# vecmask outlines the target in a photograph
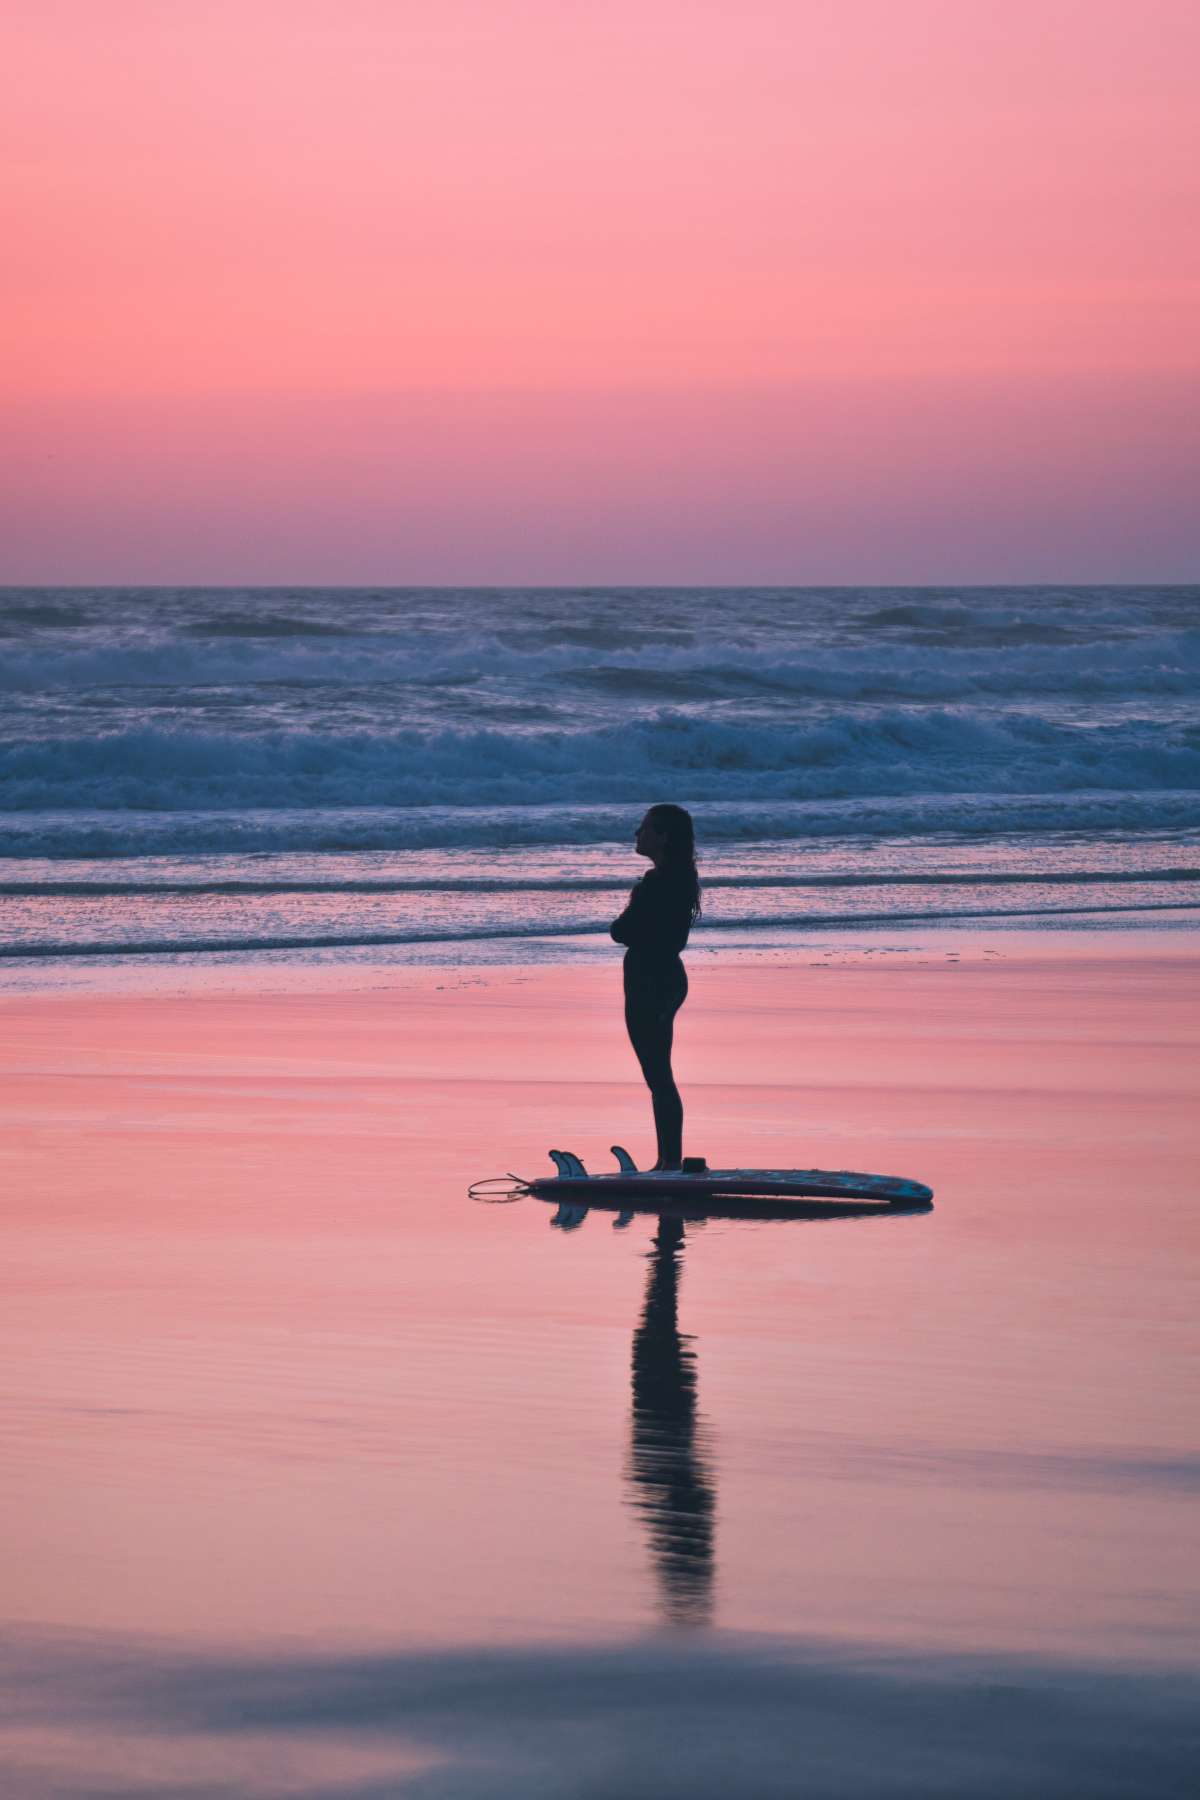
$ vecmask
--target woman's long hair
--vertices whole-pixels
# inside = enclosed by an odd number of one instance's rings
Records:
[[[696,864],[694,827],[692,817],[686,809],[671,803],[661,803],[650,807],[648,816],[654,827],[667,840],[663,871],[682,886],[688,896],[693,924],[701,915],[701,884]]]

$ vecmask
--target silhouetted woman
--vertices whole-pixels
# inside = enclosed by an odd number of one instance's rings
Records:
[[[657,1169],[678,1169],[682,1160],[683,1107],[671,1068],[674,1019],[689,990],[680,954],[686,944],[691,926],[700,914],[700,884],[696,867],[693,823],[689,812],[671,803],[651,806],[638,828],[634,848],[654,865],[633,887],[627,907],[611,926],[612,938],[627,947],[624,962],[625,1019],[632,1044],[651,1095],[657,1140]]]

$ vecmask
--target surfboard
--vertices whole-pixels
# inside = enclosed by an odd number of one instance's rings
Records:
[[[626,1150],[619,1146],[612,1147],[619,1166],[616,1173],[590,1175],[579,1158],[570,1152],[550,1151],[556,1174],[527,1181],[526,1190],[540,1198],[587,1205],[620,1203],[641,1210],[649,1203],[706,1203],[714,1201],[787,1202],[822,1200],[863,1203],[894,1209],[928,1209],[932,1204],[932,1191],[927,1185],[905,1178],[844,1170],[796,1169],[710,1169],[703,1167],[681,1171],[639,1171]]]

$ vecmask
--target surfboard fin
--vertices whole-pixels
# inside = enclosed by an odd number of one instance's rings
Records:
[[[636,1164],[628,1151],[619,1145],[612,1145],[611,1152],[617,1160],[621,1174],[634,1174],[638,1172]]]
[[[580,1158],[571,1152],[551,1149],[548,1153],[555,1166],[558,1176],[565,1178],[587,1178],[587,1171]]]

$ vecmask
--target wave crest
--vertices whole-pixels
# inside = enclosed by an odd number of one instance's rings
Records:
[[[663,712],[622,725],[575,731],[406,730],[387,735],[286,732],[245,735],[149,728],[46,742],[0,743],[0,805],[11,811],[55,809],[227,810],[381,806],[398,807],[633,802],[667,791],[693,801],[843,799],[939,793],[1038,794],[1104,789],[1137,792],[1200,790],[1200,750],[1187,733],[1140,720],[1082,730],[1023,714],[979,716],[944,709],[921,712],[894,709],[868,714],[851,712],[798,723],[728,722]]]

